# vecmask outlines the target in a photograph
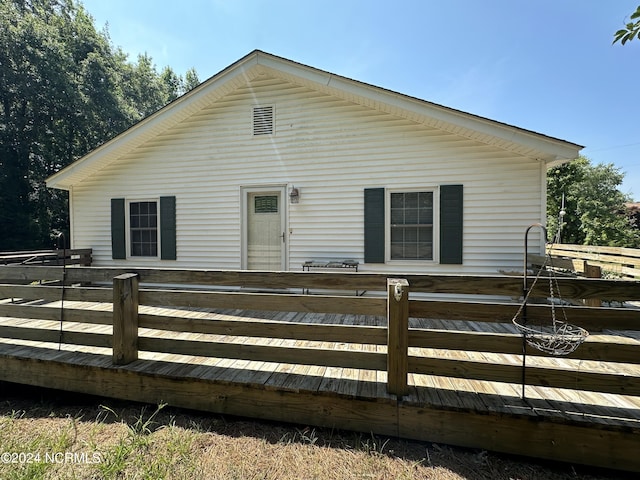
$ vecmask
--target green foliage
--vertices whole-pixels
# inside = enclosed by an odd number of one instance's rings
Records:
[[[635,248],[640,247],[640,230],[634,226],[630,216],[625,207],[625,202],[631,202],[630,198],[618,190],[625,175],[611,164],[600,164],[593,166],[588,158],[582,156],[572,162],[550,169],[547,175],[547,212],[549,233],[553,239],[558,229],[563,193],[565,198],[565,204],[561,238],[562,243],[628,247]]]
[[[640,6],[638,6],[635,12],[630,16],[630,20],[634,20],[636,21],[627,22],[624,28],[617,31],[614,35],[614,44],[620,41],[622,45],[626,44],[629,41],[634,40],[634,38],[637,38],[640,32]]]
[[[136,63],[130,63],[123,52],[112,45],[107,32],[97,32],[92,17],[72,0],[0,0],[0,128],[0,230],[0,250],[52,247],[52,233],[68,230],[66,192],[47,189],[43,183],[46,178],[176,98],[197,83],[197,74],[190,69],[186,81],[167,67],[159,74],[148,55],[140,55]]]
[[[198,76],[196,69],[192,68],[186,71],[183,87],[185,92],[187,92],[195,88],[201,83]]]

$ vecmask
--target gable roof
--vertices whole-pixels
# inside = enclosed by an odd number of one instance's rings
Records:
[[[139,122],[47,179],[47,186],[66,190],[102,169],[139,146],[162,133],[246,83],[266,74],[365,106],[395,115],[525,156],[541,159],[549,166],[575,159],[582,146],[535,132],[443,106],[308,66],[258,50],[255,50],[169,104]]]

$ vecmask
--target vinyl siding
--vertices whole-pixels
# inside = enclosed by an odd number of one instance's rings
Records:
[[[364,188],[410,189],[450,184],[464,184],[463,265],[401,262],[360,266],[362,271],[460,273],[496,273],[498,269],[521,268],[524,229],[531,223],[540,222],[543,163],[453,134],[303,87],[265,76],[230,93],[74,187],[72,198],[74,248],[93,248],[95,265],[139,264],[189,268],[241,269],[241,186],[294,185],[300,189],[300,204],[287,205],[289,270],[300,270],[303,262],[310,259],[353,258],[364,262]],[[162,196],[176,196],[177,261],[143,259],[111,260],[110,199],[120,197],[129,200],[158,199]],[[252,106],[273,104],[275,135],[252,136]],[[540,248],[532,234],[530,249]]]

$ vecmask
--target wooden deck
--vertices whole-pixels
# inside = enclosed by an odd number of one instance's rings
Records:
[[[637,357],[640,336],[636,330],[604,330],[590,334],[588,345],[578,359],[528,355],[526,397],[521,399],[522,385],[517,380],[523,358],[510,346],[484,351],[450,347],[450,335],[474,333],[473,340],[496,337],[502,344],[519,338],[510,322],[409,317],[407,388],[405,395],[390,394],[386,315],[286,311],[197,306],[174,307],[174,297],[184,292],[142,292],[138,309],[137,358],[123,365],[114,365],[114,339],[112,291],[108,289],[68,289],[63,309],[55,287],[37,287],[36,300],[9,298],[0,299],[0,379],[138,401],[160,403],[221,413],[368,432],[640,472],[637,452],[640,445],[640,361]],[[218,302],[239,305],[276,301],[272,296],[221,295]],[[364,306],[355,310],[379,312],[378,299],[334,297],[333,302]],[[599,349],[615,336],[613,356],[626,361],[603,361],[589,349]],[[292,299],[312,310],[321,297],[297,295]],[[13,286],[0,287],[0,298],[10,290],[22,294],[30,287]],[[622,312],[618,323],[635,322],[638,314]],[[419,311],[427,306],[416,305],[409,310]],[[333,334],[335,325],[346,328]],[[169,306],[158,306],[161,297]]]
[[[409,373],[410,393],[401,399],[408,404],[426,404],[454,410],[469,409],[502,413],[516,412],[528,415],[551,415],[566,419],[585,418],[602,424],[640,426],[640,397],[527,385],[525,400],[521,398],[522,384],[482,381]],[[261,389],[280,389],[313,393],[336,393],[351,398],[396,400],[395,396],[386,392],[387,373],[376,369],[362,369],[267,362],[141,351],[140,360],[125,367],[132,370],[178,377],[192,377],[221,382],[237,382]],[[111,366],[112,350],[110,340],[113,326],[72,322],[63,324],[61,343],[0,338],[0,353],[4,355],[31,355],[42,360],[62,360],[97,366]],[[140,306],[140,314],[228,321],[261,321],[267,325],[272,323],[385,326],[386,317],[308,313],[246,311],[235,309],[212,311],[204,309],[181,310]],[[351,343],[320,342],[224,335],[209,335],[144,328],[139,331],[139,340],[143,346],[145,338],[196,341],[211,344],[218,342],[238,345],[317,349],[386,353],[387,346]],[[446,358],[458,361],[498,363],[521,366],[521,356],[452,350],[411,348],[409,353],[425,358]],[[517,334],[510,324],[489,324],[417,318],[411,318],[410,323],[413,328],[448,330],[462,329],[480,331],[503,331]],[[603,363],[539,356],[529,358],[529,367],[542,366],[563,370],[601,371]],[[60,336],[60,321],[2,318],[2,325],[49,331],[52,340]],[[99,347],[64,343],[74,332],[104,336],[104,347]],[[65,302],[66,309],[111,312],[112,304],[85,302]],[[640,366],[619,365],[620,370],[631,376],[640,376]],[[39,306],[60,309],[60,302],[49,302]],[[0,304],[12,302],[5,298]]]

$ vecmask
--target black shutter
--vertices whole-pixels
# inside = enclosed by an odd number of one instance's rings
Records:
[[[442,185],[440,188],[440,264],[462,264],[463,256],[462,248],[463,236],[463,185]]]
[[[112,259],[126,259],[126,245],[125,222],[125,198],[115,198],[111,200],[111,231],[112,253]]]
[[[176,260],[177,256],[176,251],[176,196],[170,196],[168,197],[160,197],[160,229],[161,251],[161,259],[166,260]]]
[[[369,188],[364,190],[364,235],[365,263],[385,263],[385,188]]]

